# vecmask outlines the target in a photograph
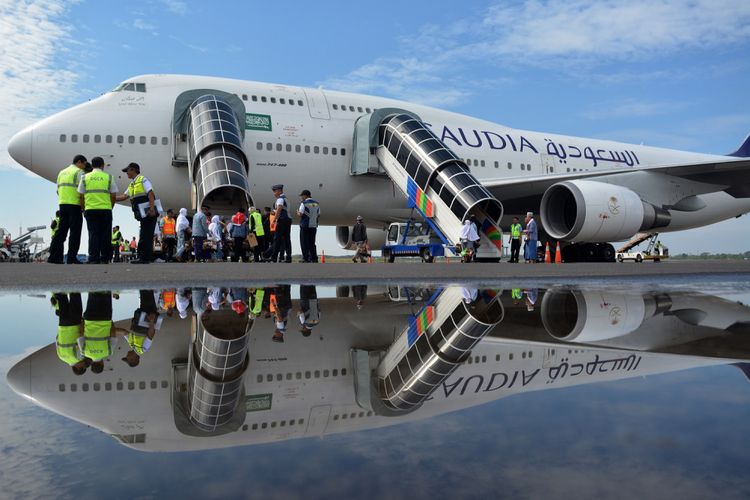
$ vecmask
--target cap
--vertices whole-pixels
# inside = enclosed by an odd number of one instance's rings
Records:
[[[283,184],[274,184],[271,189],[274,191],[277,190],[283,190],[284,187]]]
[[[356,220],[363,220],[363,217],[359,215],[356,217]]]
[[[127,172],[128,169],[132,168],[136,170],[136,172],[140,173],[140,166],[136,163],[132,162],[134,163],[127,164],[129,165],[122,169],[122,172]]]
[[[301,191],[299,196],[306,196],[310,197],[311,196],[311,192],[308,190],[306,189]]]
[[[530,211],[526,213],[526,216],[531,217],[533,217],[534,213]]]

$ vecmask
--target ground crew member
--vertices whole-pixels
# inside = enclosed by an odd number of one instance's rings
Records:
[[[77,191],[87,159],[82,155],[76,155],[71,165],[60,171],[57,178],[57,189],[60,217],[60,222],[50,245],[50,254],[47,262],[57,264],[63,264],[64,244],[70,230],[70,236],[68,243],[67,264],[78,264],[77,255],[80,245],[80,239],[82,224],[82,208],[79,195]]]
[[[112,262],[120,262],[120,248],[123,242],[123,237],[120,231],[119,226],[114,226],[112,233],[111,242],[113,255]]]
[[[56,351],[59,359],[70,366],[74,374],[81,375],[85,372],[92,360],[84,357],[79,348],[78,338],[83,336],[84,332],[82,316],[82,305],[80,293],[71,293],[69,297],[64,293],[55,293],[51,299],[58,317],[58,327],[56,339]]]
[[[266,248],[266,238],[265,225],[260,211],[254,207],[250,207],[250,216],[248,220],[249,229],[251,234],[254,234],[258,245],[252,249],[254,256],[254,262],[260,262],[262,254]]]
[[[283,184],[277,184],[271,187],[277,202],[274,205],[275,209],[273,214],[276,225],[275,235],[271,252],[271,260],[281,262],[291,263],[292,257],[290,234],[292,221],[288,209],[288,204],[285,196],[283,192]]]
[[[316,243],[315,242],[320,210],[318,202],[311,198],[311,192],[305,188],[300,194],[302,200],[297,212],[300,219],[300,238],[302,257],[302,262],[318,263]]]
[[[89,236],[88,243],[88,264],[109,263],[112,253],[111,243],[112,231],[112,209],[117,191],[117,186],[113,176],[103,171],[104,163],[102,157],[93,157],[92,162],[92,171],[83,176],[78,187],[81,204],[84,208]]]
[[[150,181],[140,173],[140,166],[136,163],[131,163],[123,170],[131,181],[125,193],[117,196],[117,201],[130,200],[135,219],[140,222],[140,229],[138,241],[138,258],[130,262],[136,264],[144,264],[151,263],[153,259],[153,239],[158,215],[155,206],[155,195]],[[142,216],[139,205],[147,203],[148,207]]]
[[[167,262],[171,261],[174,255],[177,241],[176,230],[176,221],[173,212],[170,208],[163,220],[162,228],[164,260]]]
[[[51,233],[51,238],[54,239],[56,233],[60,225],[60,212],[61,211],[57,210],[54,218],[50,225]]]
[[[522,226],[519,222],[519,217],[513,217],[513,222],[510,228],[510,232],[511,256],[509,262],[512,263],[518,263],[519,256],[521,243]]]
[[[84,321],[84,336],[78,338],[79,348],[82,354],[91,360],[91,369],[93,373],[101,373],[104,368],[104,360],[113,354],[116,340],[116,334],[125,332],[124,330],[116,328],[112,320],[112,297],[111,292],[91,292],[88,296],[86,310],[83,315]]]
[[[320,312],[318,302],[316,287],[313,285],[300,285],[300,308],[298,313],[298,317],[300,324],[300,331],[304,337],[308,337],[312,333],[312,329],[318,325],[320,321]]]
[[[157,310],[154,292],[150,290],[140,290],[140,305],[134,312],[130,330],[126,336],[130,349],[122,360],[127,363],[130,367],[134,367],[138,365],[140,361],[140,357],[150,348],[152,341],[157,331],[159,314]]]

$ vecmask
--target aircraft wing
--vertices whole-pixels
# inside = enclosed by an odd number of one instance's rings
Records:
[[[658,185],[679,183],[689,184],[692,194],[702,194],[723,191],[736,198],[750,198],[750,158],[737,158],[727,157],[726,161],[690,164],[654,166],[635,169],[631,168],[612,169],[603,171],[570,172],[555,174],[494,179],[483,179],[481,183],[501,201],[507,213],[522,213],[534,207],[539,207],[542,196],[549,187],[559,182],[570,180],[597,180],[613,184],[621,184],[629,188],[634,185]]]

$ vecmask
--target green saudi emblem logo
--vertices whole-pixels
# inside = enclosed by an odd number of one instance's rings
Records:
[[[246,113],[245,120],[245,128],[251,130],[272,131],[272,124],[270,115]]]

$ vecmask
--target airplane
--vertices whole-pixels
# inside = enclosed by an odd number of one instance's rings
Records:
[[[11,368],[6,379],[13,390],[35,404],[106,433],[127,447],[148,452],[173,452],[241,446],[359,431],[423,420],[532,391],[556,389],[710,366],[734,364],[748,377],[750,309],[744,304],[705,294],[669,291],[625,291],[571,288],[499,290],[452,287],[418,291],[369,288],[360,309],[348,295],[318,299],[319,320],[308,337],[289,325],[283,343],[273,341],[274,321],[217,299],[227,296],[227,290],[214,289],[216,308],[204,307],[206,289],[193,289],[193,307],[186,318],[161,314],[159,329],[137,367],[130,367],[120,359],[130,347],[120,340],[101,374],[87,372],[78,377],[58,358],[55,342],[31,354]],[[548,321],[563,316],[572,318],[566,323]],[[129,329],[130,319],[115,324]]]
[[[122,189],[129,182],[120,170],[130,162],[140,163],[165,208],[185,207],[192,212],[203,202],[221,214],[271,201],[270,186],[282,182],[291,196],[309,188],[322,208],[322,225],[336,226],[336,239],[342,248],[353,249],[350,226],[358,214],[367,220],[371,247],[381,248],[389,222],[406,220],[416,214],[424,217],[446,244],[456,244],[463,219],[476,215],[482,243],[478,257],[498,260],[501,255],[501,227],[508,227],[513,216],[523,217],[528,210],[539,214],[540,234],[579,250],[569,252],[567,260],[613,260],[615,253],[610,242],[628,239],[641,232],[681,231],[740,216],[750,211],[750,136],[728,157],[516,129],[464,115],[393,99],[319,89],[203,76],[152,74],[127,79],[105,94],[39,121],[14,135],[7,146],[10,154],[19,164],[54,183],[58,172],[77,154],[102,157]]]

